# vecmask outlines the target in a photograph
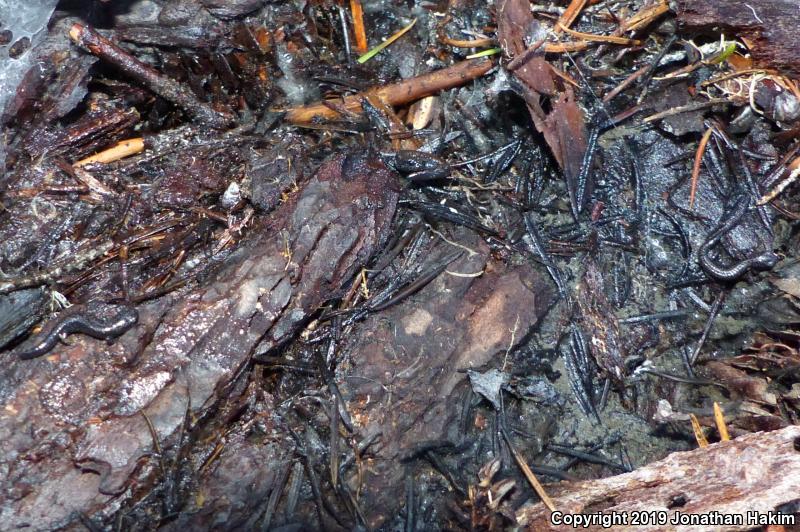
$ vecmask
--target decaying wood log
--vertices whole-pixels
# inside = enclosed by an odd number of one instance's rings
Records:
[[[748,530],[765,523],[748,521],[748,516],[760,515],[762,519],[783,506],[799,499],[797,480],[800,476],[800,426],[791,426],[777,431],[748,434],[733,440],[686,452],[676,452],[659,461],[625,474],[598,480],[559,483],[546,486],[559,513],[568,514],[614,513],[629,521],[614,528],[621,530],[680,530],[729,531]],[[517,513],[518,522],[531,531],[572,529],[572,527],[556,526],[551,522],[551,512],[541,503],[523,506]],[[741,516],[742,524],[715,524],[688,526],[669,523],[678,514],[706,515],[720,519],[726,516]],[[668,523],[637,526],[631,524],[632,512],[638,511],[665,515]],[[604,530],[599,523],[585,530]]]
[[[293,198],[285,202],[268,222],[250,230],[254,237],[229,257],[217,272],[198,287],[139,306],[140,323],[111,346],[85,336],[34,361],[19,360],[11,351],[1,355],[0,362],[0,528],[54,529],[68,526],[79,514],[109,516],[127,502],[147,494],[159,474],[153,454],[155,438],[166,448],[179,437],[187,409],[191,420],[202,419],[242,393],[240,382],[254,352],[266,352],[292,338],[312,313],[361,269],[385,240],[398,197],[394,174],[379,162],[359,155],[336,157],[324,164]]]

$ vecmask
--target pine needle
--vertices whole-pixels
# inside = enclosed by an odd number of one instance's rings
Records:
[[[713,131],[713,127],[709,127],[703,135],[695,155],[694,163],[691,178],[691,185],[689,199],[689,210],[693,208],[695,197],[701,162],[708,142]]]
[[[696,416],[690,413],[689,415],[696,440],[700,448],[707,447],[709,444],[707,440],[700,424]]]
[[[715,421],[720,437],[721,441],[730,441],[730,436],[724,419],[724,415],[718,403],[715,401],[713,405]]]
[[[488,56],[494,55],[498,53],[502,52],[502,48],[493,48],[485,50],[467,56],[466,59],[471,59]]]
[[[516,449],[513,445],[505,430],[501,430],[502,433],[507,444],[519,467],[520,467],[529,483],[540,498],[543,504],[552,512],[556,511],[555,505],[544,489],[544,488],[531,470],[524,458]]]
[[[350,7],[353,20],[355,41],[356,41],[356,50],[363,55],[368,49],[368,45],[365,28],[363,14],[363,9],[360,0],[350,0]]]
[[[400,30],[380,44],[358,58],[357,61],[361,65],[379,53],[398,39],[411,29],[416,23],[418,19],[414,19],[409,25]]]
[[[618,36],[608,35],[602,35],[579,32],[568,28],[565,26],[559,25],[560,29],[572,36],[584,41],[591,42],[600,42],[625,45],[632,46],[641,44],[641,41]]]

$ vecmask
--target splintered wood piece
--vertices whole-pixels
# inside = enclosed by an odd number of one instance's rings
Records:
[[[666,0],[662,0],[646,6],[625,21],[621,26],[618,31],[620,33],[642,29],[661,16],[669,11],[669,5]]]
[[[559,19],[557,24],[553,31],[557,34],[562,29],[569,28],[579,15],[587,3],[587,0],[572,0],[567,8]]]
[[[790,426],[777,431],[753,433],[686,452],[676,452],[659,461],[621,475],[595,480],[547,484],[548,493],[561,514],[551,513],[556,518],[570,514],[584,514],[581,518],[612,514],[629,519],[619,528],[651,531],[700,530],[730,531],[749,530],[765,522],[752,522],[750,518],[765,519],[778,508],[798,498],[797,480],[800,476],[800,426]],[[516,513],[518,524],[531,531],[565,529],[553,524],[550,510],[542,503],[524,505]],[[721,520],[704,527],[669,523],[676,517],[688,518],[695,517],[717,518]],[[656,523],[651,522],[646,526],[632,526],[630,520],[632,512],[643,511],[658,518]],[[583,530],[604,530],[598,518],[598,522],[590,522]],[[724,524],[725,518],[732,524]]]

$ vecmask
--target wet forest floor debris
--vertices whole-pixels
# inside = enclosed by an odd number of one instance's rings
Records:
[[[785,483],[799,463],[796,428],[800,411],[800,259],[797,255],[800,100],[795,1],[661,0],[531,2],[527,0],[414,2],[213,0],[33,1],[28,26],[0,0],[0,105],[3,125],[0,200],[0,523],[33,529],[214,530],[542,530],[553,511],[591,511],[643,503],[668,513],[716,508],[723,491],[748,490],[748,509],[797,513],[797,499]],[[656,474],[658,487],[641,483]]]

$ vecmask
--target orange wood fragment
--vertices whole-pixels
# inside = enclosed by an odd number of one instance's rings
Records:
[[[364,23],[363,10],[360,0],[350,0],[350,8],[353,19],[355,42],[356,40],[356,49],[359,54],[362,54],[368,52],[368,45]]]
[[[140,153],[144,150],[144,138],[134,138],[121,141],[112,147],[76,162],[73,166],[84,166],[93,163],[100,163],[104,164],[116,161],[128,156]]]
[[[587,0],[572,0],[569,5],[559,19],[553,31],[557,34],[563,29],[569,28],[576,19],[587,4]]]
[[[695,155],[691,179],[691,185],[689,199],[689,210],[693,208],[695,197],[701,162],[708,142],[713,131],[713,127],[709,127],[703,135]]]

